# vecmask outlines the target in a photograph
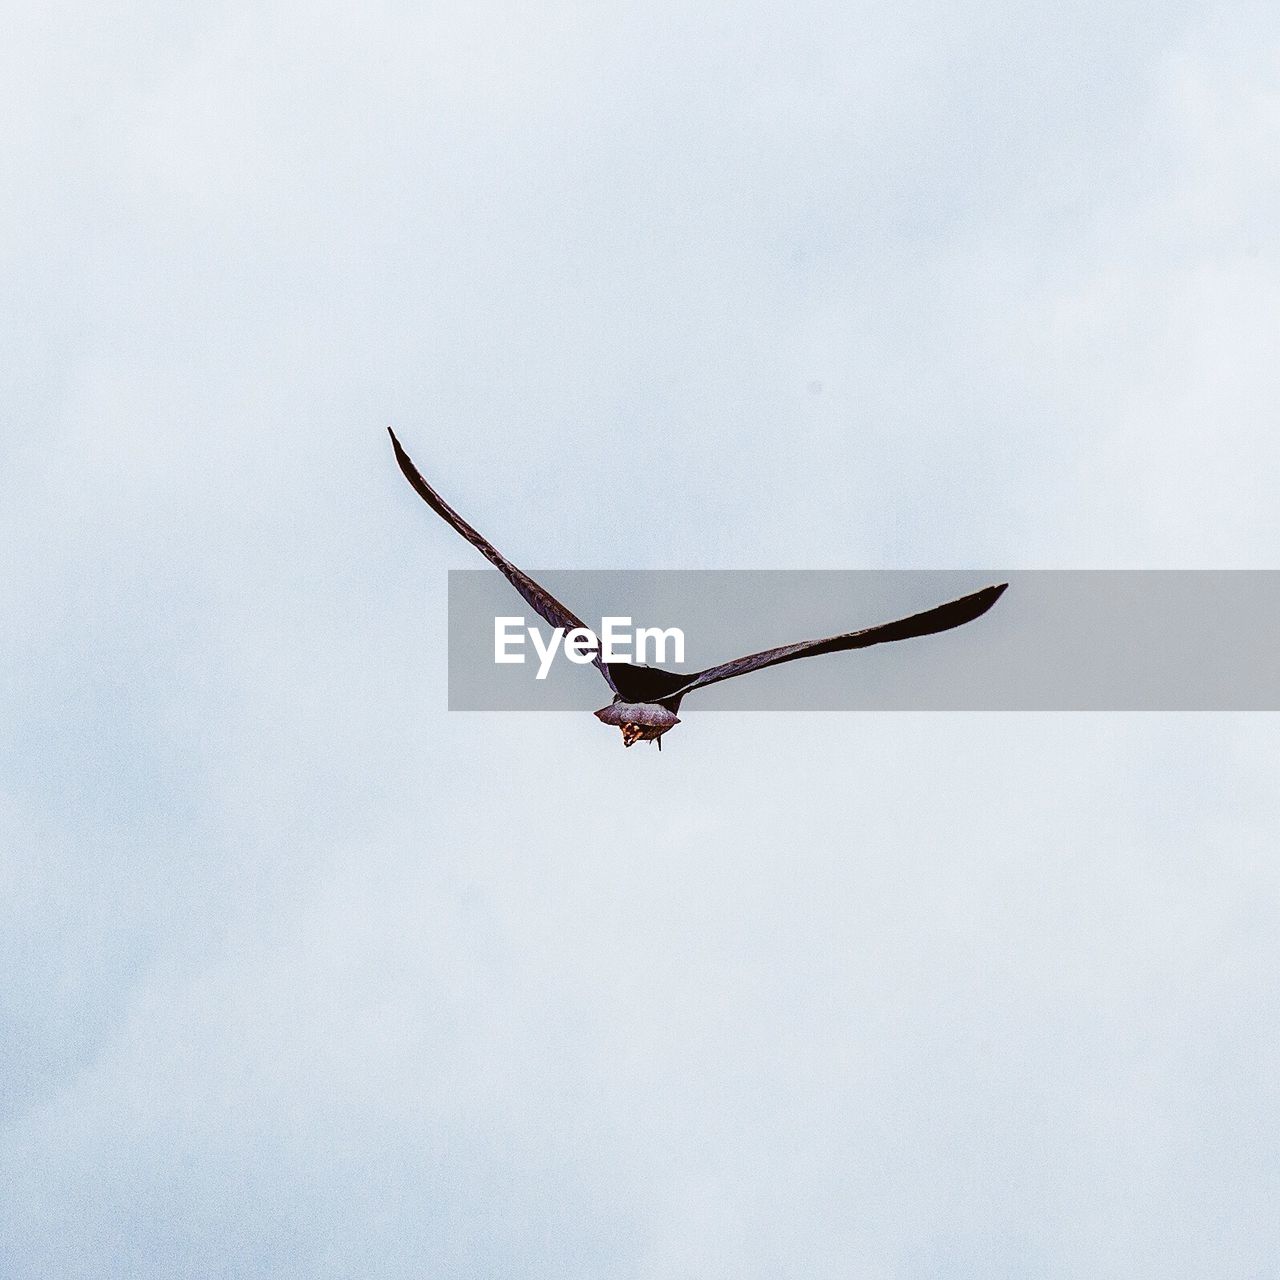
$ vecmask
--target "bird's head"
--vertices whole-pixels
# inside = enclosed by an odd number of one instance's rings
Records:
[[[630,703],[618,700],[594,713],[604,723],[617,727],[621,730],[625,748],[639,741],[651,740],[657,742],[661,749],[661,736],[680,721],[672,711],[655,703]]]

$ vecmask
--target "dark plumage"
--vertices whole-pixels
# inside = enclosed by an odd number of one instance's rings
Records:
[[[593,660],[615,697],[610,705],[594,713],[605,723],[620,727],[626,747],[640,740],[654,740],[661,749],[661,736],[680,721],[676,713],[684,696],[697,689],[747,673],[794,660],[934,634],[966,624],[988,611],[1007,588],[1007,583],[992,586],[910,617],[826,638],[790,644],[748,655],[693,674],[674,673],[651,667],[604,661],[598,652]],[[397,462],[411,485],[429,506],[498,568],[535,612],[552,626],[569,630],[586,626],[578,617],[514,565],[446,503],[423,478],[389,428]]]

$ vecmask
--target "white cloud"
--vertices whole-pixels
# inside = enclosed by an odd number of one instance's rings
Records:
[[[1274,1259],[1274,789],[1270,717],[692,717],[663,754],[627,752],[589,717],[445,715],[442,568],[475,558],[424,514],[393,469],[381,430],[391,420],[458,506],[530,566],[1270,565],[1275,547],[1275,346],[1274,15],[1217,8],[853,8],[799,7],[410,7],[34,10],[6,51],[4,131],[15,158],[4,222],[8,498],[0,513],[8,676],[0,686],[5,987],[3,1176],[12,1193],[0,1244],[6,1275],[1046,1275],[1252,1276]]]

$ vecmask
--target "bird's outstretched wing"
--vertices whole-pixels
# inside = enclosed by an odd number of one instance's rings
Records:
[[[585,626],[581,620],[543,588],[506,558],[476,530],[450,507],[425,480],[399,442],[393,430],[388,429],[399,467],[412,487],[432,509],[482,553],[510,582],[535,612],[553,627],[561,627],[567,631]],[[598,652],[594,662],[611,689],[617,693],[614,681]]]
[[[979,617],[991,608],[1007,587],[1006,583],[987,587],[980,591],[907,618],[823,639],[796,643],[741,657],[690,676],[686,683],[667,696],[677,699],[698,688],[774,665],[806,657],[860,648],[932,634],[960,626]]]

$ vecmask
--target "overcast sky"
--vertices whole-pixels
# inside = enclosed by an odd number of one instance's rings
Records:
[[[0,767],[0,1269],[6,1277],[619,1277],[628,1280],[1268,1276],[1280,1269],[1279,726],[1273,715],[690,714],[659,756],[582,715],[446,713],[445,571],[478,561],[403,485],[386,443],[390,423],[448,498],[521,564],[575,568],[1279,568],[1280,22],[1272,3],[1100,0],[1049,7],[981,0],[856,3],[84,4],[11,5],[0,55],[2,417]]]

